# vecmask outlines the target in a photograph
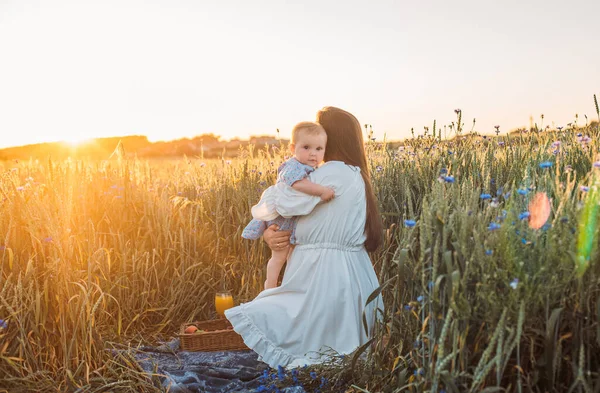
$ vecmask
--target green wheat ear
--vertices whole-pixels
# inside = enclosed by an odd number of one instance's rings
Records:
[[[594,95],[594,101],[597,115],[600,117],[600,112],[598,103],[597,98],[595,93]]]

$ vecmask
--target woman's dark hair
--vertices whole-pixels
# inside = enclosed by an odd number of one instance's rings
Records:
[[[369,169],[365,152],[361,126],[355,116],[348,112],[335,107],[325,107],[317,113],[316,121],[323,126],[327,134],[327,142],[324,159],[326,161],[336,160],[345,162],[347,164],[359,167],[364,181],[367,206],[367,214],[365,226],[365,232],[366,236],[365,247],[370,252],[375,251],[380,245],[382,241],[382,232],[383,226],[378,206],[371,182]]]

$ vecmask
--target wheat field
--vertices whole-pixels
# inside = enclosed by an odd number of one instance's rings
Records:
[[[408,139],[399,147],[376,141],[366,145],[386,231],[384,245],[372,258],[387,308],[366,359],[351,357],[341,366],[316,366],[310,369],[327,380],[307,378],[302,381],[307,391],[401,392],[600,392],[600,274],[596,218],[600,169],[598,122],[555,129],[535,129],[486,138],[457,129],[453,140],[442,140],[441,133]],[[286,146],[274,146],[260,150],[250,147],[230,161],[187,158],[172,160],[39,160],[0,162],[0,391],[158,392],[161,384],[141,371],[131,354],[137,346],[170,338],[184,321],[213,318],[213,294],[222,289],[230,289],[237,303],[252,300],[262,289],[269,252],[264,243],[244,240],[240,236],[262,191],[276,180],[276,168],[285,158]],[[541,191],[551,199],[551,216],[541,229],[529,227],[528,203]],[[273,391],[285,381],[272,380],[264,388]]]

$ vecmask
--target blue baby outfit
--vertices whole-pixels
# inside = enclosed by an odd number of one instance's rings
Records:
[[[254,218],[249,223],[244,229],[242,233],[242,238],[253,240],[259,239],[263,234],[266,228],[274,224],[278,225],[280,230],[291,230],[290,244],[295,244],[295,230],[297,217],[285,218],[277,215],[276,208],[274,204],[273,195],[275,191],[274,185],[264,191],[259,202],[255,207],[262,204],[277,217],[269,221],[265,221]],[[310,173],[314,171],[313,167],[301,163],[294,157],[292,157],[278,168],[278,174],[277,183],[283,183],[291,187],[294,183],[307,177]]]

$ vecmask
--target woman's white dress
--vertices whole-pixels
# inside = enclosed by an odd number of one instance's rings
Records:
[[[362,322],[365,313],[370,334],[373,326],[376,306],[383,310],[383,304],[380,296],[365,308],[366,299],[380,285],[369,257],[363,245],[365,238],[366,203],[364,183],[359,168],[337,161],[329,161],[308,176],[312,182],[335,188],[335,198],[328,203],[320,203],[320,198],[301,193],[284,184],[278,186],[277,210],[283,217],[300,216],[296,229],[296,246],[288,261],[281,286],[263,291],[252,301],[230,309],[225,312],[235,331],[241,335],[247,346],[257,352],[260,359],[274,368],[281,366],[290,368],[322,362],[325,358],[321,354],[326,353],[349,354],[369,339]]]

